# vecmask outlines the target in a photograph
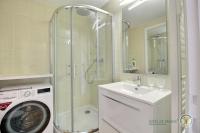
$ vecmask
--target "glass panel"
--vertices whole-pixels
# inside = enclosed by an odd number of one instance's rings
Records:
[[[73,102],[74,114],[73,112],[74,130],[75,132],[82,131],[80,132],[87,131],[93,131],[98,129],[98,114],[97,105],[98,101],[97,90],[97,85],[103,83],[108,82],[112,80],[112,54],[111,21],[111,17],[106,16],[108,15],[101,14],[93,10],[79,7],[80,8],[73,8],[72,15],[72,38],[73,54]]]
[[[126,72],[128,73],[131,66],[127,64],[131,64],[129,62],[130,58],[129,60],[129,52],[128,54],[129,49],[128,51],[129,45],[129,41],[128,30],[130,26],[129,25],[126,21],[122,21],[122,51],[123,49],[122,54],[123,54],[122,58],[123,56],[122,62],[123,60],[123,70],[126,74]]]
[[[54,18],[53,31],[52,38],[53,36],[54,40],[52,40],[54,48],[54,76],[55,74],[54,84],[55,92],[54,96],[55,103],[54,107],[55,115],[54,122],[57,128],[61,129],[67,132],[68,131],[72,131],[71,126],[72,128],[71,109],[71,45],[70,38],[71,26],[70,28],[71,22],[70,23],[71,13],[71,9],[69,8],[70,9],[65,9],[59,10],[59,12],[55,14]]]
[[[111,17],[97,12],[92,9],[90,9],[79,7],[73,7],[68,9],[59,9],[57,13],[55,13],[53,18],[51,22],[51,34],[53,49],[52,51],[54,56],[53,68],[54,72],[54,86],[55,90],[54,97],[55,101],[54,106],[54,123],[58,130],[68,132],[83,132],[98,131],[98,98],[97,85],[107,83],[112,81],[112,46]]]
[[[168,46],[166,30],[166,24],[162,24],[160,25],[147,30],[147,46],[148,62],[147,69],[148,73],[155,74],[167,74],[168,72]],[[156,31],[156,35],[155,33]]]
[[[74,131],[89,131],[92,129],[96,129],[98,126],[98,119],[96,110],[91,106],[91,89],[88,84],[94,82],[95,76],[96,55],[95,50],[96,52],[96,32],[95,30],[97,21],[96,20],[96,12],[93,11],[88,9],[82,8],[73,8],[72,15],[72,35],[73,57],[73,103],[74,113],[73,117],[74,123]]]
[[[112,21],[111,17],[107,15],[102,13],[98,13],[99,21],[97,32],[98,33],[97,36],[98,39],[97,44],[97,54],[98,52],[97,61],[97,80],[101,82],[101,83],[110,82],[112,79]]]

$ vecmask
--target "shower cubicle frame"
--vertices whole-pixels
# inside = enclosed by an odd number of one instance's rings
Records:
[[[105,14],[110,16],[111,18],[111,34],[112,57],[111,57],[113,62],[114,60],[114,52],[113,39],[113,35],[112,31],[113,27],[112,19],[113,15],[112,14],[108,12],[93,6],[87,5],[67,5],[59,7],[55,10],[50,21],[50,42],[50,58],[51,56],[50,63],[50,71],[55,75],[56,71],[56,67],[54,64],[54,63],[56,59],[54,55],[56,55],[56,46],[55,48],[56,42],[57,44],[55,37],[56,39],[56,17],[55,17],[56,15],[59,11],[60,10],[64,8],[65,9],[70,9],[70,57],[70,63],[73,64],[73,49],[72,44],[73,46],[72,33],[73,27],[72,13],[72,9],[75,8],[84,8],[90,10],[91,10]],[[73,84],[74,74],[71,74],[71,112],[72,117],[71,118],[71,130],[74,131],[74,105],[73,94],[74,96],[73,88],[74,88]],[[56,91],[55,92],[56,82],[56,77],[54,76],[53,77],[51,80],[52,85],[53,84],[54,89],[54,93],[53,98],[55,99],[55,95]],[[65,133],[55,125],[55,114],[53,123],[54,128],[55,129],[53,130]],[[114,63],[112,63],[112,81],[113,83],[114,69]],[[71,67],[71,73],[75,73],[73,72],[75,71],[73,67]],[[89,131],[82,131],[84,132],[79,132],[82,133],[86,133]],[[54,20],[54,24],[53,26],[51,25]],[[97,40],[99,40],[98,36],[98,32],[97,35]],[[54,107],[54,113],[56,112]],[[53,104],[55,105],[55,100]],[[54,37],[53,34],[53,30],[54,32]]]

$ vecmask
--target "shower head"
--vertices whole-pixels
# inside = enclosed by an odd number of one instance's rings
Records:
[[[85,8],[77,8],[76,13],[77,11],[77,15],[78,14],[81,16],[89,16],[90,14],[90,10]]]

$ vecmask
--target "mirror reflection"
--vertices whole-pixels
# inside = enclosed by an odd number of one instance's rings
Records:
[[[134,0],[122,9],[122,35],[123,39],[122,44],[123,54],[123,71],[126,73],[136,73],[159,74],[168,74],[168,44],[166,18],[166,0]]]

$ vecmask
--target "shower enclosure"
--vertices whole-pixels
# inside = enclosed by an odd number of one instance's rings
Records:
[[[52,71],[54,74],[53,82],[55,91],[54,94],[54,125],[56,130],[62,132],[93,132],[98,130],[98,92],[97,85],[112,82],[112,75],[113,70],[112,61],[112,19],[111,15],[107,12],[102,10],[95,7],[84,5],[78,6],[65,6],[60,8],[56,10],[52,18],[51,23],[51,33],[52,55]]]
[[[167,53],[168,51],[167,38],[165,34],[158,34],[160,35],[156,35],[149,37],[148,44],[148,72],[151,72],[153,74],[167,74],[168,72],[167,61],[168,61],[167,57],[168,57]]]
[[[156,25],[145,29],[145,39],[146,61],[146,71],[147,73],[156,74],[168,74],[168,42],[167,31],[166,27],[167,27],[165,23],[161,23],[161,24]]]

